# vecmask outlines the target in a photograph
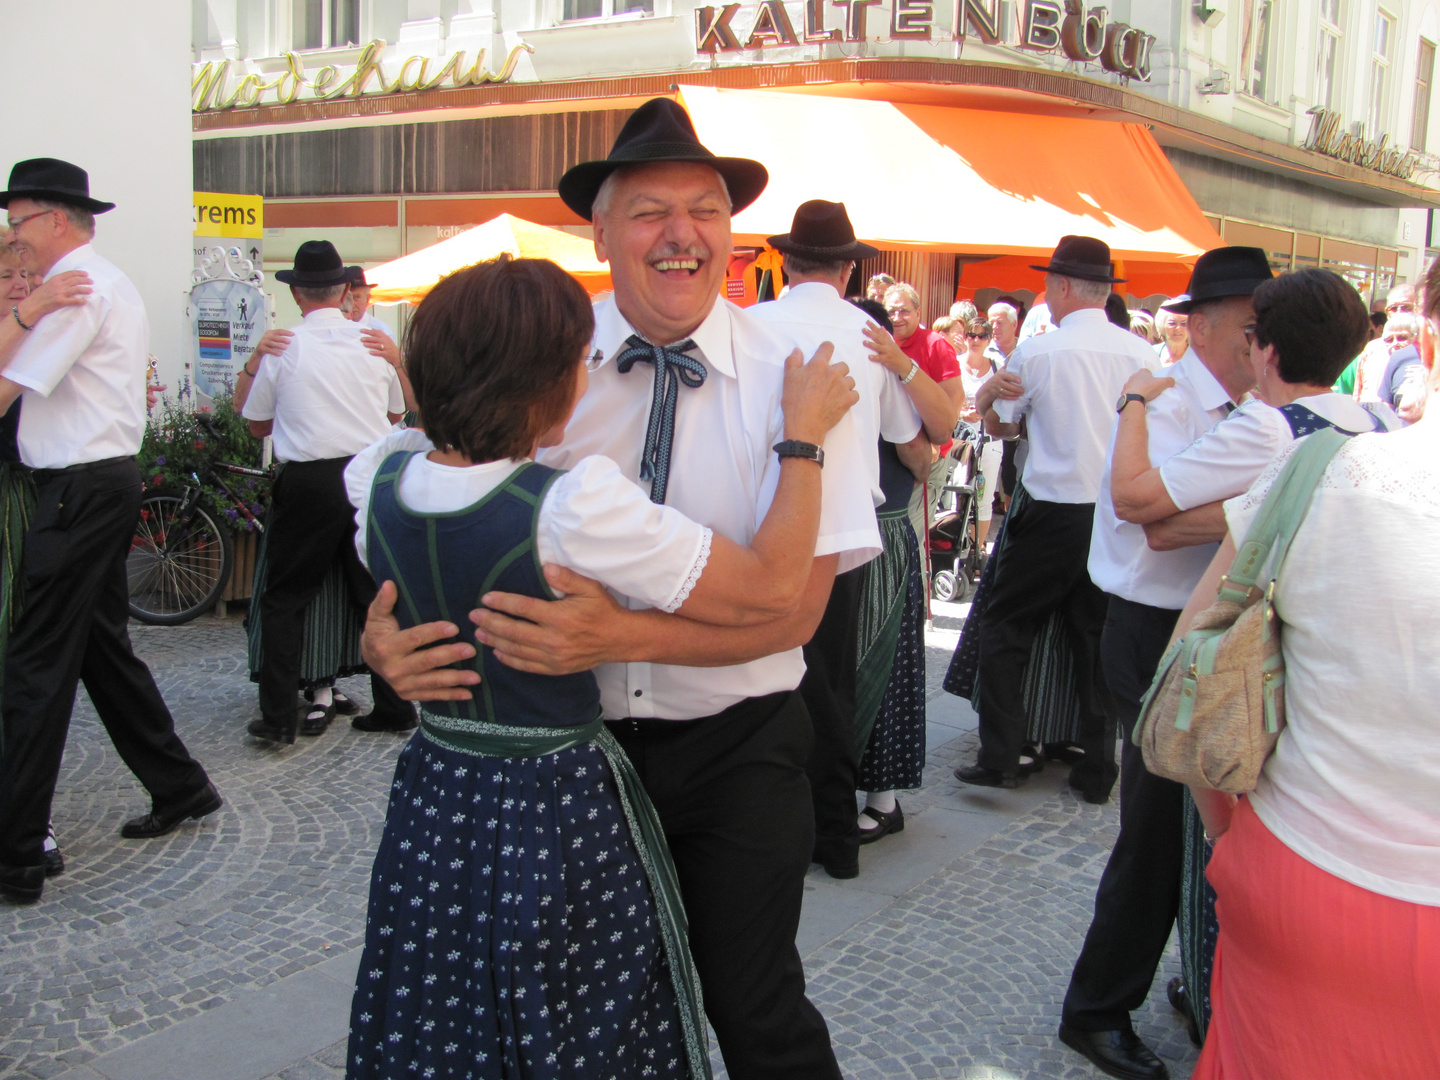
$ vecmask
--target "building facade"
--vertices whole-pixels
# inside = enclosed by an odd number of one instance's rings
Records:
[[[628,112],[644,99],[694,86],[888,101],[906,109],[982,110],[1014,117],[1001,154],[1021,166],[1034,147],[1030,116],[1137,125],[1163,152],[1155,182],[1178,180],[1224,240],[1264,246],[1278,270],[1321,264],[1343,273],[1371,300],[1397,280],[1418,280],[1426,258],[1430,206],[1440,205],[1440,128],[1430,106],[1440,8],[1430,0],[1123,0],[1102,7],[1083,0],[693,0],[193,0],[194,188],[265,196],[267,267],[278,268],[303,238],[328,235],[350,259],[373,265],[505,212],[588,234],[554,195],[555,182],[571,163],[604,155]],[[993,260],[1005,249],[901,237],[873,266],[922,283],[931,308],[941,306],[973,275],[969,264]],[[866,151],[835,131],[835,163],[864,174]],[[934,191],[935,214],[965,213]],[[1117,221],[1127,214],[1122,200],[1100,209]]]

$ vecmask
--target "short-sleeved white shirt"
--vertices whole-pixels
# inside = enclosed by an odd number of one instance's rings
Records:
[[[536,534],[539,561],[567,566],[619,593],[642,599],[649,605],[670,612],[680,607],[703,572],[710,550],[712,532],[669,507],[654,504],[638,486],[623,477],[614,463],[602,457],[589,457],[556,479],[547,491],[538,511]],[[403,428],[358,453],[345,470],[347,494],[357,513],[356,548],[368,567],[367,522],[373,477],[390,453],[416,450],[398,480],[397,496],[408,509],[421,514],[450,513],[478,503],[519,468],[523,461],[505,460],[464,467],[445,466],[428,460],[424,454],[435,448],[421,431]]]
[[[59,309],[44,316],[26,336],[3,375],[24,388],[18,435],[21,461],[34,468],[56,468],[136,454],[140,448],[145,422],[145,385],[149,338],[148,321],[140,293],[120,270],[85,244],[65,254],[51,267],[48,277],[72,270],[85,271],[92,279],[92,291],[83,305]]]
[[[779,477],[779,460],[772,447],[783,435],[781,399],[785,358],[798,344],[778,327],[763,326],[738,306],[721,299],[691,337],[708,374],[702,387],[679,389],[667,504],[740,544],[749,545],[772,500]],[[712,715],[747,698],[795,689],[804,673],[803,655],[798,648],[739,665],[705,668],[639,663],[605,665],[597,670],[605,717],[691,719]],[[606,362],[590,374],[589,388],[578,404],[561,445],[541,450],[537,460],[557,468],[572,468],[589,455],[603,455],[616,463],[624,476],[637,483],[654,381],[653,366],[641,362],[622,375],[611,362],[634,331],[621,314],[613,296],[597,304],[594,345]],[[852,422],[843,421],[827,437],[817,555],[838,554],[840,572],[868,562],[881,551],[877,519],[865,475],[864,459]],[[621,597],[630,608],[651,607],[639,597]]]
[[[909,443],[920,431],[922,421],[897,377],[870,358],[862,332],[866,325],[875,325],[864,311],[840,298],[834,287],[815,281],[792,286],[781,299],[748,308],[747,315],[790,337],[808,359],[823,342],[830,341],[835,347],[833,362],[846,362],[861,399],[851,410],[860,446],[877,446],[879,439],[898,444]],[[879,483],[878,448],[865,459],[874,506],[881,506],[885,499]]]
[[[1440,447],[1440,425],[1427,420],[1398,432],[1358,435],[1340,449],[1324,475],[1280,573],[1275,598],[1285,662],[1287,724],[1249,799],[1259,817],[1278,839],[1314,865],[1364,889],[1418,904],[1440,905],[1440,617]],[[1243,538],[1288,454],[1270,466],[1247,493],[1225,504],[1231,536]]]
[[[1219,543],[1196,545],[1169,551],[1154,551],[1149,548],[1143,526],[1118,519],[1110,490],[1115,439],[1112,435],[1096,504],[1088,564],[1091,580],[1105,592],[1138,603],[1177,611],[1183,609],[1194,587],[1210,563]],[[1231,407],[1231,398],[1192,348],[1164,373],[1176,383],[1146,406],[1149,459],[1154,466],[1177,454],[1224,419]]]
[[[1159,466],[1161,480],[1175,505],[1183,511],[1242,494],[1258,475],[1295,439],[1289,424],[1282,412],[1252,397],[1194,443]],[[1300,404],[1340,428],[1352,432],[1374,431],[1374,415],[1345,394],[1327,392],[1295,399]],[[1389,427],[1393,423],[1386,417],[1383,422]]]
[[[394,333],[388,325],[368,310],[355,324],[362,330],[378,330],[394,341]]]
[[[351,456],[383,437],[392,429],[387,413],[404,412],[403,392],[396,371],[386,360],[369,352],[360,336],[362,326],[348,319],[337,307],[312,310],[295,329],[282,355],[264,358],[242,413],[247,420],[272,420],[275,457],[282,462],[322,460]]]
[[[1110,323],[1102,309],[1084,308],[1066,315],[1057,330],[1027,339],[1012,352],[1006,369],[1020,376],[1024,389],[1019,399],[997,400],[993,408],[1002,422],[1013,423],[1026,416],[1029,450],[1022,477],[1025,488],[1035,499],[1059,503],[1080,504],[1096,502],[1111,435],[1115,426],[1115,403],[1129,377],[1139,370],[1153,368],[1156,360],[1148,344],[1137,336]]]

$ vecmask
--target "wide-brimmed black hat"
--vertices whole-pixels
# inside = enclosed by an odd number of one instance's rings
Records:
[[[293,269],[276,271],[274,276],[278,282],[305,288],[322,288],[349,283],[351,274],[331,242],[322,240],[304,242],[297,250],[294,260]]]
[[[621,129],[606,160],[580,163],[566,172],[558,183],[558,193],[567,206],[587,220],[591,220],[593,202],[604,180],[616,170],[628,165],[667,162],[695,162],[713,167],[725,180],[732,203],[732,212],[738,212],[758,198],[768,182],[768,171],[760,162],[744,158],[718,157],[701,144],[689,116],[681,106],[669,98],[657,98],[649,101],[636,110]]]
[[[363,268],[357,265],[346,266],[348,283],[353,287],[364,287],[369,285],[366,279],[365,272]]]
[[[7,189],[0,193],[0,207],[7,207],[12,199],[23,198],[77,206],[96,214],[112,210],[116,204],[90,198],[88,173],[78,166],[55,158],[35,158],[16,163],[12,168]]]
[[[1117,283],[1127,281],[1114,276],[1110,250],[1105,242],[1092,237],[1069,235],[1062,237],[1047,265],[1033,265],[1029,268],[1066,277],[1098,282]]]
[[[1266,252],[1258,247],[1228,246],[1207,251],[1197,259],[1187,291],[1187,298],[1179,302],[1172,301],[1165,305],[1167,311],[1188,315],[1194,307],[1208,301],[1239,296],[1251,296],[1257,287],[1274,277]]]
[[[858,260],[875,257],[880,251],[870,245],[857,241],[844,204],[822,200],[810,200],[800,205],[794,215],[790,232],[768,238],[768,244],[784,254],[821,261]]]

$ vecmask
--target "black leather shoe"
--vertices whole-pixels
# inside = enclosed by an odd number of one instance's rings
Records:
[[[904,831],[904,817],[902,809],[897,802],[893,810],[887,813],[868,806],[862,809],[861,813],[875,822],[875,828],[859,828],[859,843],[863,845],[875,842],[887,835]]]
[[[1088,803],[1102,805],[1108,802],[1110,798],[1110,784],[1099,787],[1077,776],[1073,768],[1067,780],[1068,787],[1077,793]]]
[[[299,733],[305,736],[318,736],[324,733],[337,714],[337,707],[333,704],[326,706],[319,706],[312,703],[304,708],[302,716],[300,720]]]
[[[345,695],[339,689],[334,689],[332,693],[333,704],[337,714],[347,716],[353,716],[359,713],[359,706]],[[307,703],[314,703],[314,690],[304,690],[303,695]]]
[[[31,866],[13,866],[0,863],[0,895],[16,903],[29,904],[38,901],[42,895],[46,874],[46,868],[43,863]]]
[[[381,732],[400,733],[412,730],[418,725],[418,721],[413,712],[399,721],[388,718],[377,718],[373,711],[353,718],[351,722],[352,728],[364,732]]]
[[[952,772],[956,779],[970,785],[1012,789],[1017,788],[1025,782],[1026,776],[987,768],[977,764],[970,766],[957,768]]]
[[[223,800],[212,783],[208,781],[201,790],[187,799],[165,808],[154,807],[150,813],[127,821],[122,827],[121,836],[128,839],[148,839],[165,835],[174,830],[180,823],[189,818],[198,819],[215,812],[223,806]]]
[[[815,856],[811,861],[819,863],[829,876],[836,879],[843,880],[853,879],[859,876],[859,869],[858,858],[854,858],[849,861],[838,859],[826,859]]]
[[[1181,977],[1174,977],[1167,983],[1167,997],[1173,1009],[1180,1014],[1186,1023],[1188,1037],[1194,1046],[1201,1047],[1202,1043],[1192,1001],[1185,983]]]
[[[1169,1074],[1165,1064],[1128,1028],[1124,1029],[1090,1032],[1081,1031],[1061,1022],[1058,1034],[1063,1043],[1083,1056],[1103,1072],[1120,1080],[1168,1080]]]
[[[295,744],[298,725],[293,725],[288,728],[270,724],[262,718],[250,722],[247,726],[247,731],[250,735],[267,740],[287,744]]]

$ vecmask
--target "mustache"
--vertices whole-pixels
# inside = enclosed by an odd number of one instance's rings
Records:
[[[693,243],[685,246],[668,243],[651,250],[646,257],[647,264],[652,264],[659,261],[684,258],[695,258],[704,261],[710,259],[711,255],[710,251],[706,245],[699,243]]]

